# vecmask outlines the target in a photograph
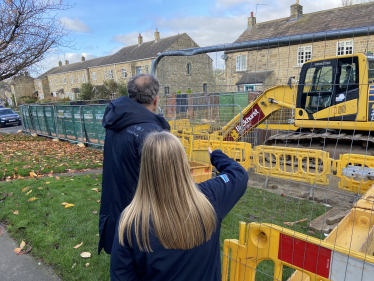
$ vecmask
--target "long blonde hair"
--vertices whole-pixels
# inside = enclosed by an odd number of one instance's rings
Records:
[[[167,132],[153,132],[145,140],[142,152],[138,185],[133,200],[122,213],[119,224],[119,243],[124,246],[124,235],[126,230],[129,245],[133,247],[131,239],[131,230],[134,226],[136,241],[141,251],[152,252],[149,239],[149,232],[153,231],[163,247],[167,249],[180,249],[187,250],[196,247],[209,240],[216,227],[216,214],[214,208],[205,196],[197,188],[191,176],[190,169],[187,156],[181,143],[177,137]],[[149,228],[152,221],[153,229]]]

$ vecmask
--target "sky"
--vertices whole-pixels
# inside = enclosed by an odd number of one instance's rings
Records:
[[[44,72],[54,66],[58,66],[58,62],[67,60],[71,63],[79,61],[82,55],[89,59],[112,54],[125,46],[137,44],[137,37],[140,32],[144,42],[154,40],[154,32],[157,27],[162,38],[186,32],[199,46],[206,46],[234,42],[247,27],[247,19],[253,10],[257,23],[290,16],[290,5],[294,4],[297,0],[145,0],[141,1],[119,0],[77,0],[73,2],[64,0],[65,3],[75,4],[73,8],[58,13],[57,18],[70,32],[69,39],[73,41],[73,47],[54,51],[47,60],[43,61],[40,72]],[[342,0],[300,0],[304,13],[312,12],[339,7]]]

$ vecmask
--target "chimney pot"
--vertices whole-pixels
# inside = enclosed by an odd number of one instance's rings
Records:
[[[297,3],[290,6],[291,14],[290,19],[298,19],[303,13],[303,6],[299,4],[299,1],[298,0],[295,2]]]
[[[248,28],[252,28],[256,23],[256,17],[253,16],[253,10],[251,13],[251,17],[248,17]]]
[[[61,66],[62,68],[62,62],[60,61],[58,63],[60,68]]]
[[[143,39],[140,33],[139,32],[138,41],[138,45],[141,45],[143,43]]]
[[[158,42],[156,41],[160,40],[160,32],[159,34],[157,27],[156,30],[154,34],[155,36],[155,41]]]
[[[82,54],[81,60],[82,62],[85,61],[85,58]]]
[[[69,63],[69,61],[67,60],[65,60],[65,65],[68,65]]]

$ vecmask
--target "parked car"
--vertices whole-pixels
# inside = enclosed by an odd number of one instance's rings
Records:
[[[5,106],[1,105],[0,104],[0,108],[5,108]]]
[[[13,125],[11,124],[21,125],[22,123],[20,116],[11,109],[9,108],[0,108],[0,127],[4,127],[7,125]]]

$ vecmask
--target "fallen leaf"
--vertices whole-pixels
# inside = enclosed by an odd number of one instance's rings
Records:
[[[56,180],[60,180],[60,177],[56,176],[56,178],[55,176]]]
[[[32,178],[37,177],[37,173],[36,175],[32,170],[31,172],[29,172],[30,177]]]
[[[30,194],[32,191],[33,190],[31,190],[27,192],[26,195],[26,196]]]
[[[13,192],[11,192],[6,195],[8,196],[12,196],[13,194]]]
[[[74,245],[74,249],[76,249],[82,246],[83,242],[81,242],[81,243],[76,245],[75,247]]]
[[[93,211],[93,214],[97,214],[97,211]]]
[[[19,213],[19,211],[17,210],[13,211],[12,211],[14,215],[18,215]]]
[[[39,198],[33,197],[29,199],[28,198],[27,202],[31,202],[38,199]]]
[[[26,245],[26,243],[22,240],[21,244],[20,245],[20,249],[22,250]]]
[[[15,204],[15,206],[20,206],[17,204]]]
[[[75,179],[70,179],[72,181]]]
[[[312,231],[308,231],[308,234],[314,234],[316,233]]]
[[[99,193],[100,192],[98,188],[93,188],[90,190],[92,190]]]
[[[43,188],[44,187],[39,187],[36,189],[42,190]]]
[[[21,249],[22,248],[15,248],[14,251],[16,254],[20,253]]]
[[[31,189],[31,186],[27,186],[27,187],[22,188],[22,192],[24,192],[28,190],[30,187]]]
[[[97,200],[97,203],[100,203],[100,200]]]
[[[70,203],[64,202],[60,204],[64,206]]]
[[[64,208],[68,208],[76,205],[72,204],[68,204],[64,206],[66,207]]]
[[[44,233],[47,233],[51,230],[48,230]]]
[[[267,199],[265,198],[262,199],[265,201],[267,201]]]
[[[52,193],[48,193],[47,196],[50,196],[51,194]]]
[[[72,266],[72,270],[76,265],[76,264],[75,262]]]
[[[90,264],[91,263],[86,263],[85,265],[87,268]]]
[[[50,184],[50,182],[46,182],[45,184]]]
[[[19,253],[16,254],[18,255],[22,255],[27,253],[31,251],[32,247],[31,245],[27,250],[19,252]]]
[[[83,252],[80,254],[82,258],[90,258],[91,257],[91,253],[89,252]]]

